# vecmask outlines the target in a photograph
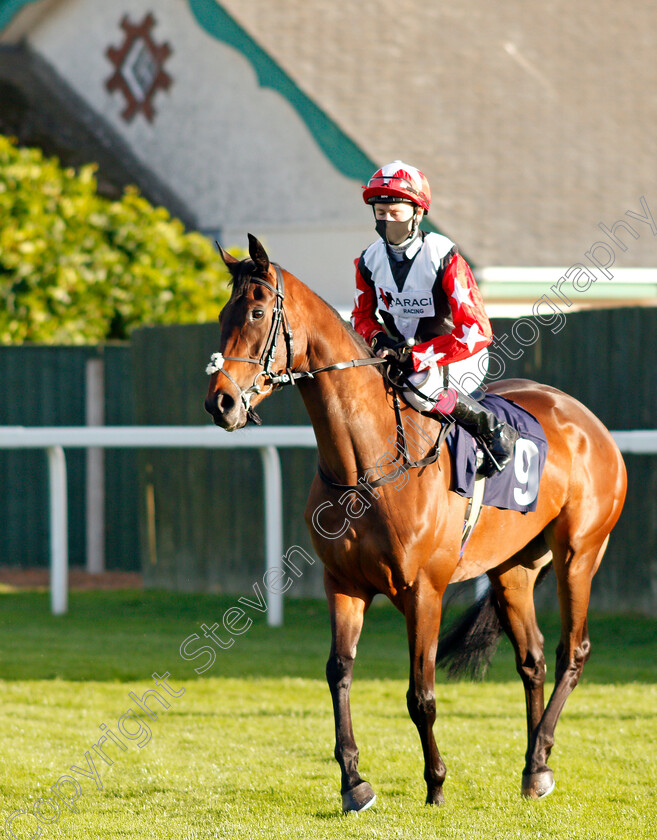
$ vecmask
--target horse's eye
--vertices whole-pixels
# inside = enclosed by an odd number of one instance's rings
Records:
[[[252,312],[252,317],[254,320],[256,319],[260,319],[265,315],[264,310],[258,309],[254,309]]]

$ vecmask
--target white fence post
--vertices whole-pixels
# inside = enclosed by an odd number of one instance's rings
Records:
[[[280,462],[277,449],[281,447],[316,448],[313,428],[305,426],[261,427],[225,435],[211,426],[148,427],[138,426],[114,427],[38,427],[32,428],[0,426],[0,449],[47,449],[49,463],[51,558],[51,601],[53,614],[64,614],[67,608],[68,548],[66,464],[63,447],[80,448],[96,447],[109,448],[183,448],[228,449],[256,448],[260,450],[265,476],[265,536],[267,568],[280,568],[282,563],[282,496]],[[622,452],[657,454],[657,430],[632,430],[611,432]],[[268,622],[272,627],[282,624],[282,597],[268,592]],[[477,594],[483,594],[486,581],[485,577],[476,583]]]
[[[488,591],[490,584],[488,577],[484,574],[475,579],[475,589],[474,598],[477,603]]]
[[[47,450],[49,466],[50,518],[50,537],[51,559],[50,577],[51,595],[51,610],[54,615],[61,615],[67,613],[68,601],[68,516],[67,493],[67,475],[65,455],[62,446],[49,446]]]
[[[266,569],[282,569],[281,563],[283,554],[282,535],[282,486],[280,460],[277,450],[274,446],[268,446],[260,449],[260,453],[264,472],[265,493],[264,497],[265,509],[265,543]],[[283,626],[283,597],[282,593],[267,589],[267,600],[268,604],[267,621],[270,626]]]
[[[265,540],[267,569],[282,568],[282,482],[278,447],[316,448],[314,433],[310,426],[263,427],[226,434],[211,426],[207,426],[39,427],[32,428],[0,426],[0,449],[47,449],[49,463],[50,495],[51,606],[53,614],[64,614],[67,610],[68,548],[67,499],[65,448],[111,448],[256,449],[260,450],[264,473],[265,495]],[[281,594],[267,591],[268,624],[279,627],[283,621],[283,599]]]

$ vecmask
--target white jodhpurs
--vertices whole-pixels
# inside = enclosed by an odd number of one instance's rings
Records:
[[[488,347],[472,356],[444,367],[435,366],[427,370],[411,374],[408,380],[422,393],[423,397],[408,389],[404,390],[403,394],[408,403],[419,411],[430,411],[435,407],[439,408],[446,413],[450,412],[449,404],[453,405],[457,392],[467,395],[476,390],[481,384],[487,373],[489,360]],[[447,388],[453,393],[450,399],[445,392]]]

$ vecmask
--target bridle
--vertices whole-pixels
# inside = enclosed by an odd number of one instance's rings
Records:
[[[313,378],[317,373],[367,365],[380,365],[386,363],[385,359],[375,357],[361,358],[333,364],[310,371],[293,371],[294,349],[293,336],[284,307],[285,294],[283,273],[277,264],[272,263],[276,273],[276,287],[265,279],[251,275],[251,282],[258,283],[274,293],[275,300],[269,332],[262,351],[258,358],[240,357],[225,357],[220,353],[213,353],[206,369],[207,375],[222,372],[239,392],[240,399],[246,411],[251,411],[250,402],[253,395],[265,393],[258,382],[261,376],[269,380],[270,392],[283,385],[294,385],[298,379]],[[251,386],[243,390],[224,366],[225,361],[244,362],[261,366],[262,370],[257,373]],[[287,363],[283,372],[277,373],[271,371],[277,352],[281,329],[286,343]]]

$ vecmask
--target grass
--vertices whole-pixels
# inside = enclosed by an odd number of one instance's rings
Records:
[[[102,735],[101,724],[118,734],[118,720],[148,688],[154,687],[150,674],[169,672],[172,687],[186,690],[148,723],[152,738],[140,748],[131,740],[125,753],[105,744],[111,767],[95,757],[102,791],[92,779],[76,773],[80,788],[77,814],[63,804],[59,819],[43,827],[42,838],[268,838],[490,838],[494,840],[653,838],[657,835],[657,670],[657,620],[632,616],[593,616],[589,624],[594,650],[583,681],[571,697],[560,722],[552,762],[558,787],[548,799],[533,804],[520,799],[519,788],[525,742],[523,694],[508,643],[503,643],[484,684],[447,683],[439,677],[436,738],[448,768],[445,808],[425,808],[420,742],[405,709],[407,654],[403,620],[391,607],[374,605],[369,613],[359,651],[351,702],[362,770],[379,795],[375,807],[356,818],[340,814],[339,771],[333,757],[333,718],[323,672],[330,636],[323,602],[288,601],[284,628],[268,628],[262,615],[200,678],[193,670],[202,660],[187,662],[178,655],[181,642],[205,624],[217,623],[237,598],[142,592],[72,592],[68,616],[50,616],[47,592],[0,593],[0,728],[3,746],[0,761],[0,822],[17,809],[30,810],[73,765],[90,772],[85,755]],[[556,616],[540,616],[547,650],[554,651],[558,633]],[[17,838],[30,838],[38,825],[33,817],[21,816],[11,825]]]

